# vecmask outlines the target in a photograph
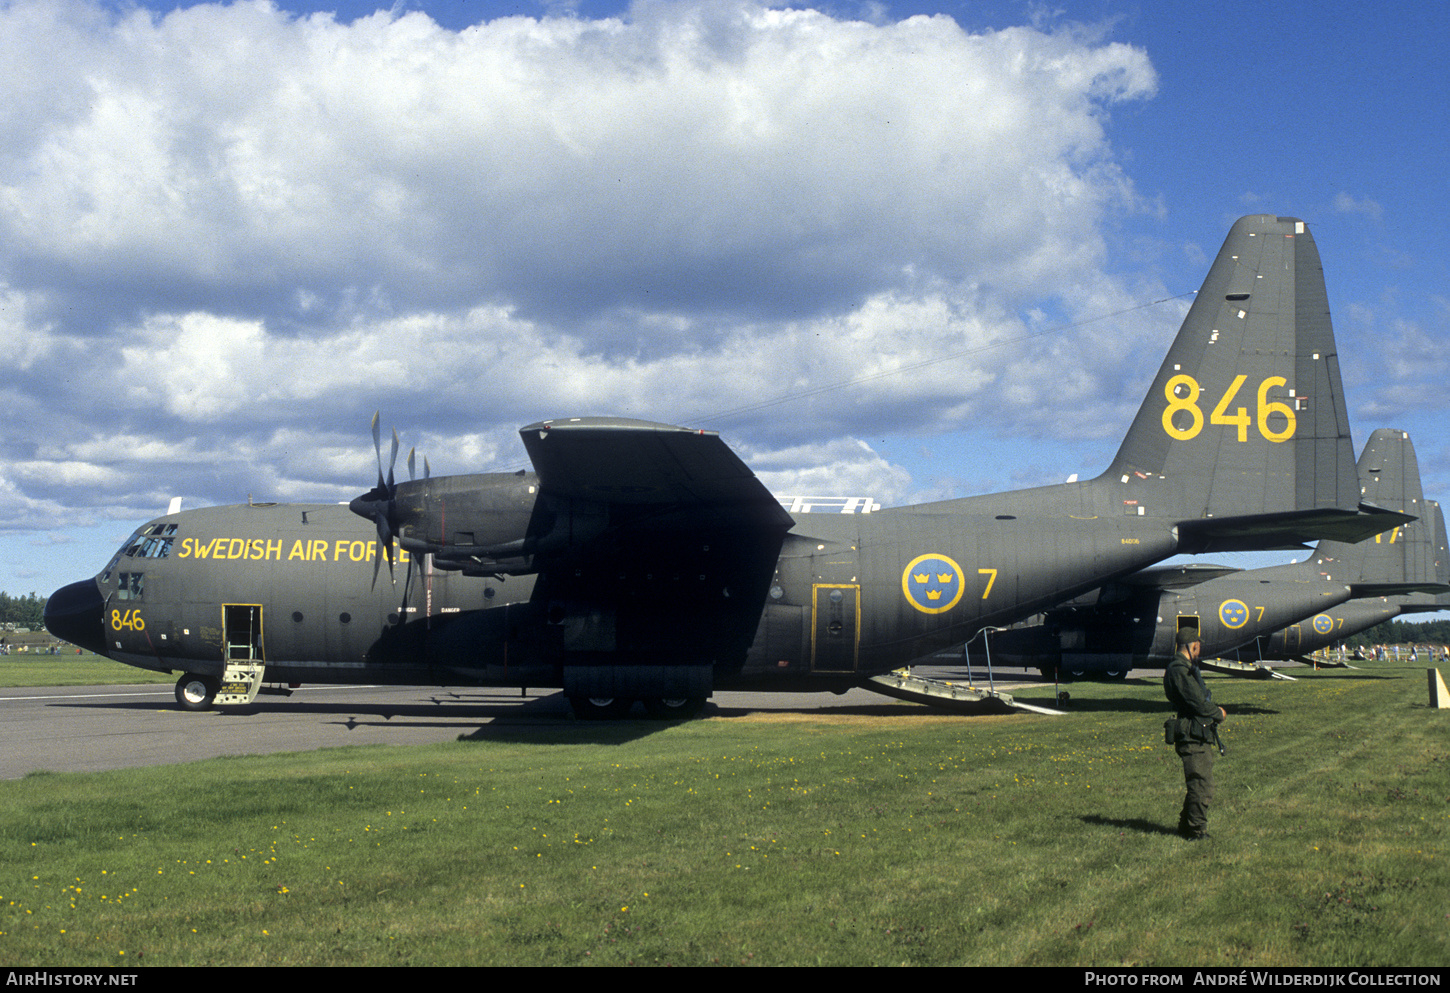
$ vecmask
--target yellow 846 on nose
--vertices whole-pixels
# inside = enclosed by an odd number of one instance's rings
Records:
[[[117,631],[124,630],[141,631],[145,630],[145,623],[138,609],[129,609],[123,612],[118,609],[112,609],[110,621],[112,628]]]

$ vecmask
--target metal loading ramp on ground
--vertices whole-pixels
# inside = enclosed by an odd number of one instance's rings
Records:
[[[1003,714],[1015,712],[1027,712],[1046,715],[1065,715],[1062,711],[1019,702],[1009,694],[992,690],[982,690],[966,685],[913,675],[907,670],[898,670],[870,677],[863,688],[896,698],[925,704],[942,709],[971,714]]]
[[[1246,663],[1222,659],[1203,659],[1199,661],[1200,668],[1223,674],[1258,679],[1276,679],[1290,681],[1295,681],[1295,677],[1276,672],[1268,666],[1261,663]]]
[[[1361,668],[1342,660],[1321,658],[1313,656],[1296,656],[1290,660],[1315,669],[1332,668],[1355,669]]]

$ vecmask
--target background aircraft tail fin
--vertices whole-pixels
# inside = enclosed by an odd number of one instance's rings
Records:
[[[1447,535],[1444,517],[1440,504],[1436,501],[1427,500],[1427,513],[1434,523],[1433,549],[1435,558],[1434,566],[1437,582],[1443,585],[1450,584],[1450,539]],[[1417,593],[1394,597],[1392,601],[1402,614],[1439,611],[1450,609],[1450,592],[1431,593]]]
[[[1330,536],[1354,542],[1394,525],[1395,517],[1363,521],[1352,443],[1319,253],[1304,221],[1257,214],[1234,223],[1106,477],[1121,488],[1128,513],[1177,518],[1184,552],[1277,547]]]
[[[1416,453],[1407,432],[1381,428],[1373,432],[1366,443],[1358,463],[1364,503],[1418,518],[1354,545],[1333,541],[1321,542],[1314,555],[1330,575],[1351,584],[1354,597],[1386,596],[1418,591],[1439,592],[1445,580],[1438,573],[1450,573],[1436,549],[1438,506],[1432,508],[1424,498]]]

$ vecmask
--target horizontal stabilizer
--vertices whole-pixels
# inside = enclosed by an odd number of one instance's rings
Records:
[[[1183,522],[1179,525],[1181,551],[1190,554],[1215,553],[1280,548],[1298,548],[1311,541],[1326,538],[1347,543],[1359,542],[1414,520],[1412,516],[1362,504],[1357,511],[1326,508],[1278,514],[1207,518]]]
[[[1450,585],[1427,582],[1418,584],[1406,582],[1406,583],[1350,583],[1351,598],[1360,599],[1377,597],[1405,595],[1415,593],[1424,593],[1435,594],[1450,593]]]
[[[1214,579],[1244,571],[1238,567],[1210,564],[1187,563],[1178,565],[1166,565],[1147,568],[1123,578],[1119,582],[1126,586],[1166,589],[1188,588]]]
[[[1398,612],[1402,614],[1437,612],[1450,610],[1450,592],[1441,594],[1409,594],[1397,601]]]

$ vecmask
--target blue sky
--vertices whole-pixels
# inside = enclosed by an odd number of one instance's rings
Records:
[[[368,419],[375,408],[443,474],[522,466],[516,427],[544,417],[608,412],[716,428],[778,492],[874,493],[887,505],[1034,485],[1105,468],[1232,219],[1266,211],[1307,219],[1323,256],[1357,447],[1378,426],[1411,432],[1429,497],[1450,497],[1450,434],[1442,411],[1450,301],[1445,206],[1450,178],[1449,80],[1441,58],[1450,12],[1436,4],[836,3],[792,10],[746,3],[485,3],[142,5],[63,0],[0,3],[0,327],[14,350],[0,408],[0,590],[43,593],[98,570],[129,532],[180,495],[187,506],[262,500],[347,500],[374,481]]]

